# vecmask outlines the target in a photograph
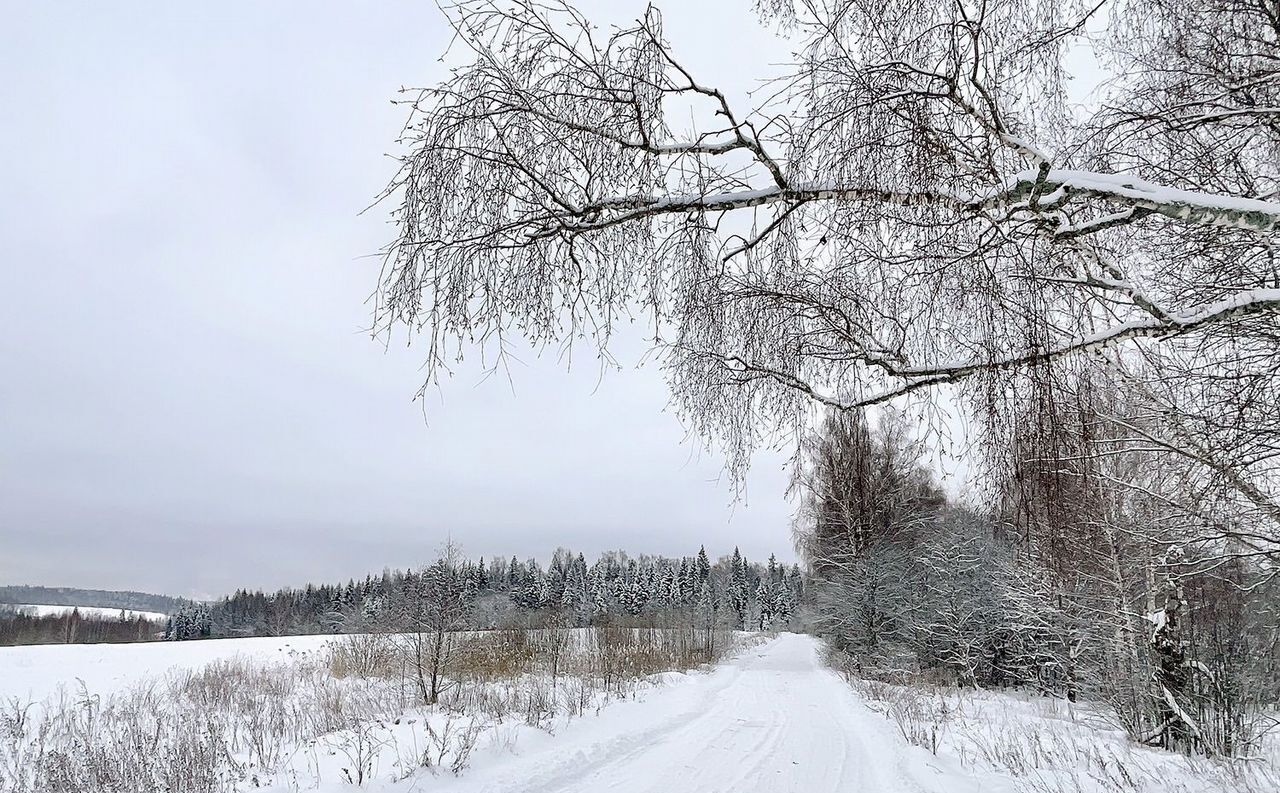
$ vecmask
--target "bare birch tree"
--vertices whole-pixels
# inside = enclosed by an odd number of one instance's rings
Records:
[[[1280,385],[1275,347],[1280,278],[1274,257],[1280,94],[1275,5],[1267,0],[1061,2],[1042,0],[863,3],[850,0],[769,0],[761,11],[793,40],[798,58],[757,107],[738,107],[684,66],[663,35],[660,13],[652,7],[632,26],[606,35],[565,2],[466,0],[447,9],[466,60],[439,86],[411,94],[403,167],[386,195],[396,203],[397,239],[388,249],[376,314],[380,331],[405,326],[424,335],[431,379],[475,341],[500,352],[509,335],[553,345],[586,336],[606,350],[617,323],[643,314],[651,323],[677,403],[698,430],[725,440],[735,467],[744,464],[765,423],[801,421],[811,401],[844,408],[877,404],[956,382],[978,405],[995,401],[1030,365],[1098,353],[1121,375],[1191,390],[1203,415],[1186,411],[1186,432],[1271,433],[1257,450],[1219,460],[1219,449],[1161,438],[1207,461],[1231,490],[1274,519],[1274,421],[1231,401],[1215,402],[1209,382],[1246,380],[1253,403]],[[1111,31],[1093,46],[1112,74],[1097,112],[1079,113],[1066,100],[1065,54],[1097,26]],[[1166,394],[1180,410],[1188,393]]]
[[[472,598],[463,572],[461,550],[450,541],[444,545],[437,559],[414,575],[406,576],[404,588],[400,595],[395,616],[403,633],[399,637],[404,653],[413,673],[420,695],[425,703],[435,704],[445,686],[445,670],[460,643],[454,633],[464,628],[472,606]]]

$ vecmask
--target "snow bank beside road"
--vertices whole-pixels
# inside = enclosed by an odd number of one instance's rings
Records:
[[[1280,790],[1276,746],[1270,744],[1268,756],[1236,761],[1211,760],[1139,745],[1132,741],[1106,706],[1100,703],[1071,703],[1066,700],[1014,691],[1005,692],[939,687],[915,687],[851,678],[852,687],[904,739],[929,750],[966,773],[994,774],[1013,781],[1016,790],[1037,793],[1259,793]]]

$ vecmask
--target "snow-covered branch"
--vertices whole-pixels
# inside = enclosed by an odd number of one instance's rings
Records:
[[[1151,370],[1209,392],[1218,383],[1243,382],[1258,396],[1280,383],[1275,356],[1279,304],[1274,245],[1280,226],[1280,136],[1268,108],[1280,107],[1280,83],[1266,70],[1279,54],[1260,12],[1239,6],[1208,10],[1170,0],[1170,14],[1115,0],[1135,27],[1100,47],[1129,68],[1108,86],[1106,107],[1089,114],[1065,103],[1064,54],[1096,7],[1056,11],[1022,0],[921,6],[890,14],[888,5],[820,4],[794,12],[797,59],[760,104],[743,106],[676,56],[656,8],[605,36],[565,2],[467,0],[449,9],[459,40],[473,55],[442,84],[411,96],[402,170],[386,196],[398,202],[377,301],[377,332],[407,327],[426,336],[429,378],[477,342],[501,345],[513,333],[541,346],[586,338],[606,348],[619,325],[645,313],[679,407],[694,429],[725,441],[740,472],[768,422],[803,422],[805,402],[846,409],[929,396],[943,383],[986,395],[974,406],[989,412],[1033,372],[1082,364],[1088,353],[1145,361]],[[1246,47],[1224,50],[1211,33],[1219,27],[1255,31]],[[1196,419],[1209,427],[1231,401],[1215,391]],[[1181,35],[1216,55],[1190,63],[1190,50],[1166,46]],[[1241,414],[1270,433],[1259,410]]]

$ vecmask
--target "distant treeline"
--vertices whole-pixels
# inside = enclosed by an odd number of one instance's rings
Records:
[[[0,586],[0,604],[32,604],[106,608],[165,613],[172,613],[192,604],[191,600],[140,592],[20,585]]]
[[[580,626],[604,623],[615,617],[634,619],[697,615],[700,623],[735,628],[778,628],[794,625],[805,596],[805,580],[798,566],[780,566],[772,555],[766,563],[751,563],[737,551],[712,563],[703,548],[694,556],[673,558],[644,555],[632,558],[622,551],[607,552],[588,565],[584,555],[559,548],[545,568],[537,559],[460,560],[458,569],[469,605],[465,627],[483,629],[551,615]],[[216,603],[193,605],[172,614],[165,633],[170,639],[353,632],[406,629],[401,623],[406,602],[416,602],[424,585],[424,570],[388,570],[360,581],[285,589],[272,593],[240,590]]]
[[[39,616],[28,610],[0,607],[0,646],[61,643],[119,643],[154,640],[163,637],[159,624],[141,617],[124,618],[123,613],[119,616],[83,614],[77,609],[64,613]]]

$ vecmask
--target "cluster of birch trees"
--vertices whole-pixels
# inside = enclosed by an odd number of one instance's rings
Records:
[[[34,644],[71,643],[120,643],[153,640],[160,634],[160,624],[140,616],[129,616],[123,610],[117,615],[101,616],[94,612],[82,613],[76,609],[61,613],[37,614],[34,610],[0,604],[0,646]]]
[[[859,413],[834,412],[808,440],[797,484],[804,494],[796,534],[815,575],[816,628],[870,676],[915,682],[932,679],[973,687],[1021,687],[1056,696],[1109,702],[1136,739],[1173,748],[1228,755],[1247,754],[1276,723],[1275,709],[1280,699],[1280,580],[1272,563],[1208,529],[1188,498],[1188,474],[1163,452],[1127,444],[1094,406],[1082,411],[1068,392],[1053,402],[1030,401],[1032,408],[1007,447],[1004,473],[958,499],[946,495],[925,463],[927,453],[902,417],[888,412],[872,423]]]

